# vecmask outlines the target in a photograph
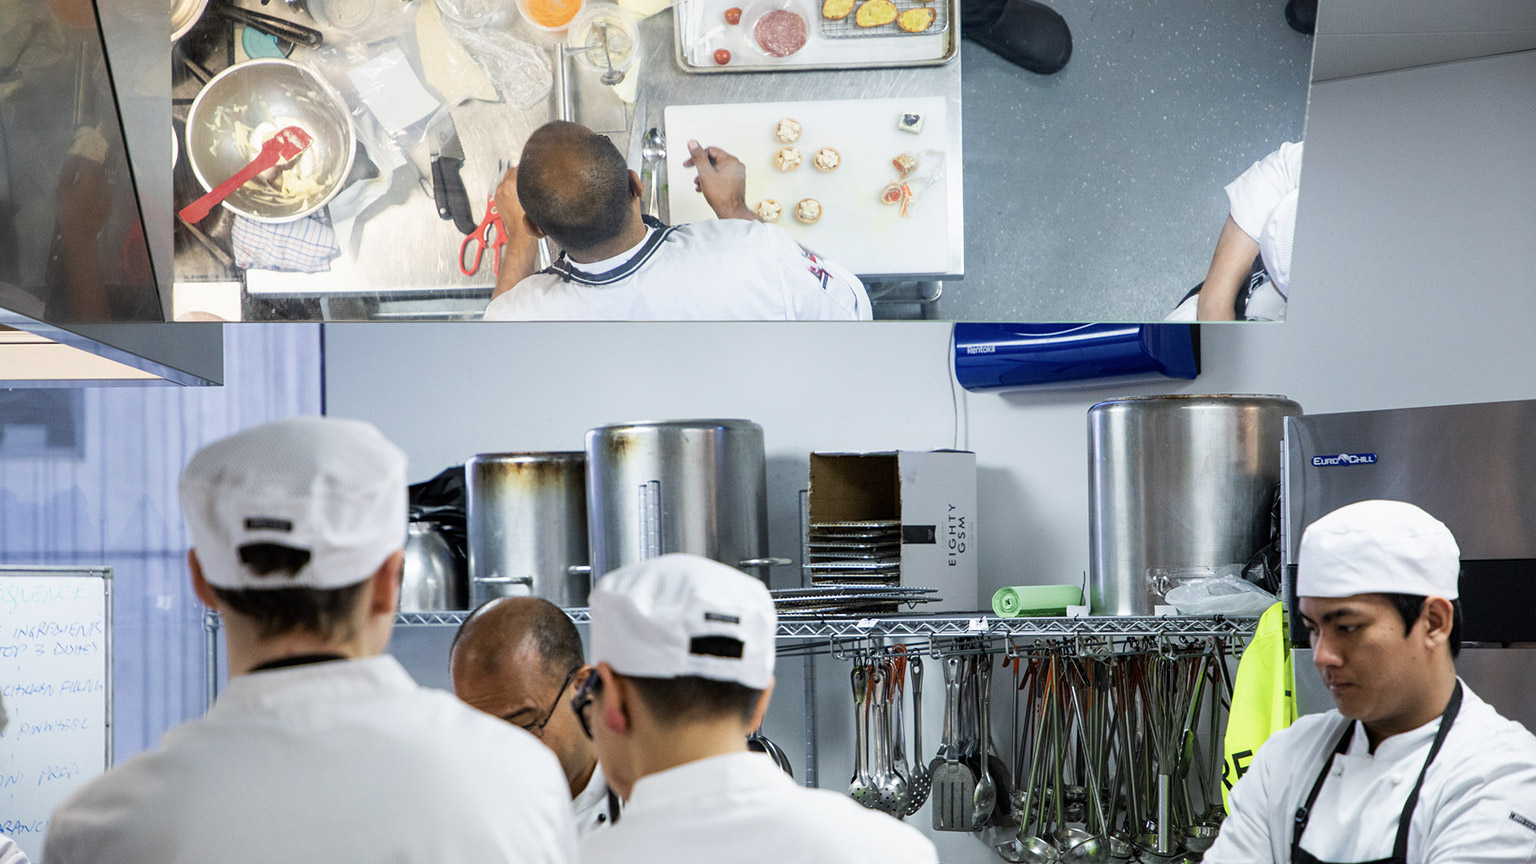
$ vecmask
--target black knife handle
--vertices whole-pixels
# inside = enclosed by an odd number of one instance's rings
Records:
[[[448,212],[461,233],[468,235],[476,230],[478,223],[474,216],[460,173],[462,159],[444,156],[439,158],[441,180],[444,193],[444,199]],[[443,204],[439,203],[440,215]]]
[[[452,218],[443,179],[443,172],[440,157],[431,161],[432,187],[433,197],[439,218],[445,220]]]
[[[215,7],[215,11],[227,19],[253,27],[258,30],[289,41],[312,48],[318,47],[324,43],[323,34],[319,31],[279,17],[253,11],[230,5],[220,5]]]

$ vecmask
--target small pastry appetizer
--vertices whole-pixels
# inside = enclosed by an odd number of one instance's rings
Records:
[[[814,224],[821,218],[823,210],[819,201],[811,198],[805,198],[798,202],[795,208],[795,216],[797,220],[805,224]]]
[[[779,121],[775,130],[775,135],[778,140],[786,144],[792,144],[800,138],[803,129],[799,122],[791,118],[784,118]]]
[[[755,213],[763,222],[770,223],[778,222],[782,214],[782,206],[775,199],[763,199],[757,203],[754,209]]]
[[[838,150],[828,147],[823,147],[814,153],[813,164],[816,169],[823,172],[831,172],[837,170],[841,164],[841,156]]]
[[[794,171],[801,165],[803,158],[801,152],[796,147],[785,147],[778,151],[775,157],[775,165],[782,171]]]

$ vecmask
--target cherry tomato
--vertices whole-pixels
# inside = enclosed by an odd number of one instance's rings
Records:
[[[731,55],[729,51],[725,49],[719,49],[714,52],[714,60],[719,65],[725,65],[729,63],[731,59]]]
[[[731,25],[735,25],[739,24],[741,17],[743,11],[739,8],[734,7],[727,10],[724,14],[726,22]]]

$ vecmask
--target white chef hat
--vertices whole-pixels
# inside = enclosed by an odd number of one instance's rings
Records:
[[[598,580],[590,595],[592,663],[606,662],[620,674],[639,677],[670,678],[690,676],[738,683],[758,691],[768,687],[773,677],[777,618],[771,594],[762,582],[720,562],[690,554],[667,554],[609,572]]]
[[[202,571],[210,585],[231,589],[304,587],[326,589],[356,584],[372,575],[392,553],[404,547],[407,517],[406,456],[369,423],[308,415],[265,424],[212,443],[195,454],[181,474],[179,487],[181,504]],[[275,544],[307,552],[309,558],[293,577],[259,576],[241,561],[241,548],[255,544]]]
[[[1341,598],[1366,593],[1396,593],[1457,599],[1461,551],[1448,528],[1419,507],[1402,501],[1368,500],[1341,507],[1314,522],[1304,530],[1298,557],[1297,596]]]

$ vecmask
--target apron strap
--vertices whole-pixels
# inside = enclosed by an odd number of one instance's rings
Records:
[[[1301,838],[1309,822],[1311,810],[1331,769],[1336,756],[1347,751],[1353,737],[1355,721],[1346,719],[1345,727],[1313,785],[1303,806],[1295,812],[1293,823],[1293,835],[1291,845],[1291,861],[1297,861]]]
[[[1441,724],[1424,765],[1403,809],[1394,846],[1394,859],[1406,861],[1407,851],[1412,814],[1416,806],[1427,772],[1437,756],[1458,713],[1463,700],[1463,688],[1458,678],[1452,698],[1442,717]]]

